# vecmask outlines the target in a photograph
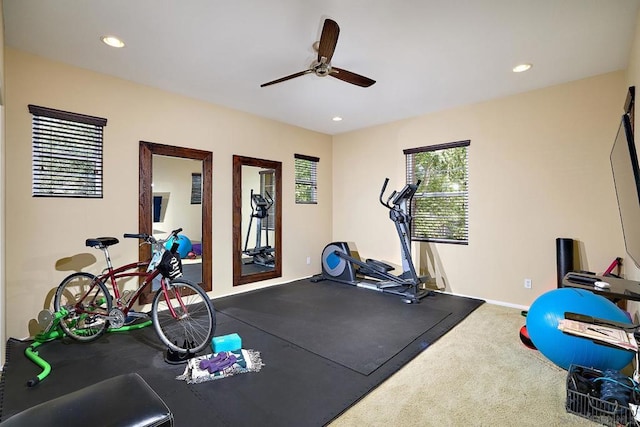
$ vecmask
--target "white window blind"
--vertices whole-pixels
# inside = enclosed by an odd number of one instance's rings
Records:
[[[317,165],[320,159],[316,157],[309,156],[298,154],[294,154],[295,168],[295,201],[299,204],[317,204]]]
[[[412,213],[412,239],[417,240],[449,243],[468,244],[469,239],[468,232],[469,213],[468,198],[468,148],[471,142],[467,140],[425,147],[404,150],[406,161],[407,183],[415,183],[421,181],[413,200]]]
[[[29,104],[29,110],[32,115],[32,196],[62,197],[103,198],[103,168],[102,164],[103,136],[103,129],[107,122],[106,119],[42,107]]]

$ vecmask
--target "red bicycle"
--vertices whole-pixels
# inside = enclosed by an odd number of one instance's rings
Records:
[[[216,323],[215,311],[211,300],[200,286],[181,277],[180,260],[174,255],[177,243],[169,251],[165,248],[165,242],[176,241],[181,228],[171,232],[168,238],[160,241],[147,234],[124,234],[124,238],[135,238],[143,240],[142,244],[152,244],[152,260],[145,262],[135,262],[116,268],[112,265],[108,248],[118,243],[118,239],[113,237],[86,239],[86,246],[102,250],[108,267],[98,276],[85,272],[74,273],[65,278],[57,288],[54,300],[54,307],[57,313],[64,308],[67,314],[60,320],[60,325],[66,335],[73,339],[84,342],[94,341],[106,332],[109,327],[116,329],[124,325],[127,318],[151,317],[152,323],[160,341],[173,351],[180,353],[197,353],[209,345],[215,331]],[[151,304],[150,314],[136,312],[131,309],[147,286],[156,291]],[[122,290],[118,284],[137,277],[140,283],[135,290]]]

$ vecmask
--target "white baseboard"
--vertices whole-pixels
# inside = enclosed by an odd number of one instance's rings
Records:
[[[483,299],[486,303],[494,305],[502,306],[522,310],[529,311],[529,306],[522,305],[510,303],[502,301],[494,300],[487,299],[475,296],[465,295],[449,292],[444,291],[440,291],[440,292],[456,296],[471,298],[479,299]]]

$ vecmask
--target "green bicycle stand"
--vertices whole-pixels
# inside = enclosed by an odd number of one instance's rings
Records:
[[[152,324],[152,320],[148,320],[146,321],[138,324],[126,325],[119,328],[110,328],[106,331],[109,332],[125,332],[133,330],[141,329],[145,327],[149,326]]]
[[[37,350],[40,346],[48,342],[64,337],[65,335],[59,324],[61,319],[65,317],[68,313],[64,308],[53,314],[48,310],[42,310],[38,316],[38,324],[44,326],[43,331],[34,337],[34,341],[25,351],[25,356],[43,370],[35,377],[27,381],[27,387],[33,387],[43,380],[50,374],[52,369],[50,364],[40,356]],[[124,326],[120,328],[109,328],[106,332],[124,332],[143,328],[152,325],[152,320],[146,320],[148,321]]]
[[[32,387],[36,385],[50,374],[51,370],[51,365],[45,360],[39,356],[37,349],[43,344],[63,337],[64,333],[60,327],[60,320],[69,313],[64,308],[53,314],[48,310],[42,310],[38,316],[38,323],[44,330],[34,337],[34,342],[25,351],[25,356],[41,368],[42,372],[34,378],[27,380],[27,386]]]

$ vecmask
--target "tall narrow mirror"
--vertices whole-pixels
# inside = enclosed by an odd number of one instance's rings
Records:
[[[282,276],[281,217],[281,162],[233,155],[233,266],[234,286]]]
[[[181,228],[178,252],[182,260],[185,278],[200,284],[207,292],[212,290],[211,194],[212,182],[212,152],[165,145],[141,141],[139,148],[140,161],[139,198],[139,233],[147,233],[163,239],[173,229]],[[147,260],[150,256],[150,249],[148,245],[141,245],[139,252],[139,260]],[[151,303],[152,294],[150,291],[141,296],[141,303]]]

